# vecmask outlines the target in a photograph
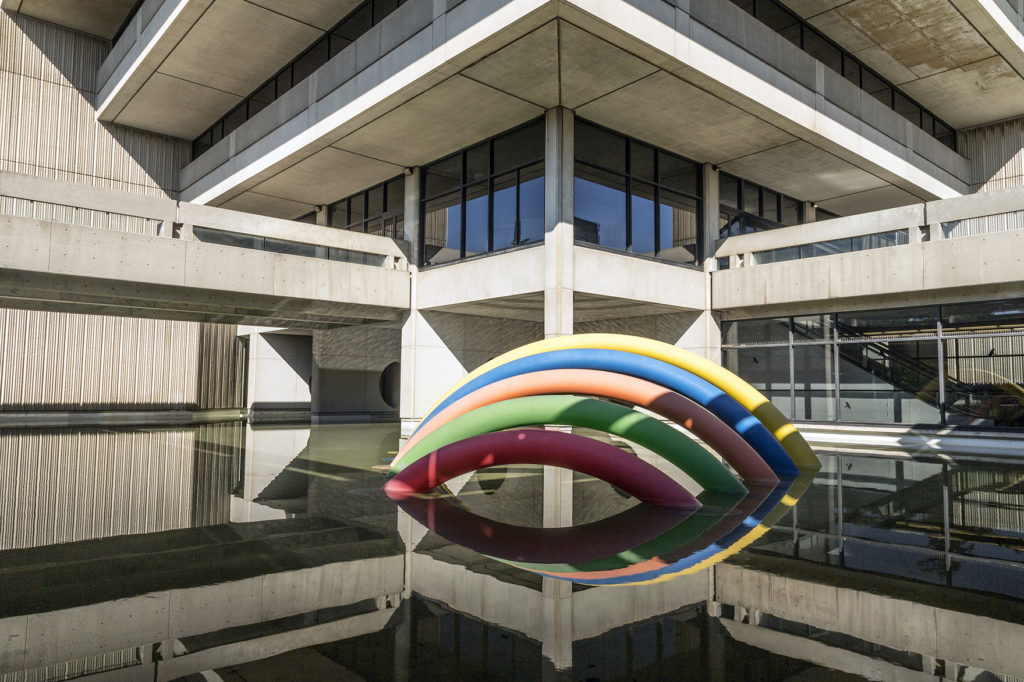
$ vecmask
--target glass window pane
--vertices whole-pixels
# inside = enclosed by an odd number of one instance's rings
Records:
[[[404,212],[404,202],[405,180],[404,175],[387,183],[386,190],[386,205],[385,209],[387,213]]]
[[[761,0],[755,4],[756,12],[756,18],[767,25],[775,31],[780,31],[795,24],[799,23],[799,18],[775,2]]]
[[[1001,427],[1024,427],[1024,336],[997,336],[981,338],[956,338],[943,341],[945,373],[945,401],[947,412],[947,420],[950,424]]]
[[[367,191],[367,200],[366,213],[368,217],[380,216],[383,212],[383,186],[377,186]]]
[[[597,243],[622,250],[626,248],[625,214],[626,208],[625,179],[620,176],[577,164],[574,185],[574,231],[576,240],[593,243]]]
[[[277,96],[279,97],[292,88],[291,67],[289,66],[284,69],[276,78],[276,88]]]
[[[246,119],[246,109],[244,101],[242,104],[234,109],[225,116],[223,123],[223,135],[226,136],[239,127]]]
[[[534,243],[544,241],[544,168],[542,162],[525,168],[520,171],[519,204],[520,226],[520,243]]]
[[[668,190],[663,189],[660,193],[659,215],[660,221],[660,240],[658,257],[677,263],[698,264],[702,258],[701,243],[700,214],[697,200]]]
[[[494,234],[493,238],[495,251],[515,245],[516,203],[516,172],[497,176],[494,180],[493,212]]]
[[[251,96],[251,100],[265,104],[272,102],[276,98],[275,91],[275,82],[272,80],[266,84],[259,90]]]
[[[514,169],[523,165],[544,159],[544,132],[543,121],[539,121],[494,139],[494,172],[498,173]]]
[[[659,152],[660,185],[695,197],[700,196],[700,175],[701,169],[700,165],[664,152]]]
[[[465,256],[488,252],[488,222],[489,208],[488,186],[485,182],[469,186],[466,191],[466,235]]]
[[[724,206],[735,209],[739,209],[739,181],[734,177],[720,172],[719,179],[719,183],[720,203]]]
[[[426,264],[435,264],[458,259],[461,255],[461,192],[454,192],[425,202],[423,231],[424,257]]]
[[[193,234],[196,239],[201,242],[250,249],[258,249],[262,248],[262,238],[253,236],[200,227],[198,226],[193,228]]]
[[[790,394],[789,347],[764,347],[760,348],[723,349],[723,362],[725,367],[742,378],[763,394],[788,418],[792,418],[792,402]]]
[[[842,338],[885,337],[927,334],[935,334],[937,329],[937,306],[907,308],[857,312],[840,314],[837,319],[837,330]]]
[[[826,421],[835,421],[835,391],[834,370],[832,358],[832,346],[824,345],[796,345],[793,349],[794,385],[796,402],[793,418],[801,420]]]
[[[490,173],[489,143],[484,143],[466,151],[466,183],[479,182],[488,178]]]
[[[859,63],[855,60],[847,56],[844,60],[843,67],[843,75],[851,82],[855,85],[860,85],[860,80],[861,68]]]
[[[812,30],[804,30],[803,42],[804,50],[812,56],[821,61],[824,65],[838,73],[842,73],[842,52],[836,47],[827,41],[819,34]]]
[[[371,17],[371,7],[369,2],[366,2],[351,13],[338,28],[334,30],[334,35],[350,42],[353,42],[371,28],[372,24]]]
[[[656,181],[655,172],[655,150],[651,147],[634,141],[630,143],[630,174],[634,177],[652,182]]]
[[[626,173],[626,138],[593,126],[578,120],[575,124],[575,156],[577,161],[581,161],[611,171],[622,174]]]
[[[631,233],[632,239],[630,251],[653,256],[656,250],[655,239],[655,200],[654,186],[634,180],[631,191]]]
[[[780,222],[779,217],[778,205],[779,199],[779,194],[771,190],[764,189],[762,193],[762,206],[763,204],[762,216],[767,219],[774,222]]]
[[[799,316],[793,318],[793,334],[795,342],[808,341],[817,341],[824,340],[830,337],[829,331],[831,324],[830,316],[825,314],[818,314],[816,315]]]
[[[316,257],[316,246],[312,244],[295,242],[271,238],[264,238],[264,250],[277,253],[311,257]]]
[[[839,343],[840,419],[849,422],[939,424],[938,392],[937,344],[935,340],[918,341],[876,341],[868,343]]]
[[[379,235],[383,235],[383,222],[381,217],[374,217],[366,221],[365,231],[370,234]]]
[[[310,75],[327,61],[328,57],[328,50],[327,39],[324,38],[319,41],[306,53],[298,58],[294,63],[293,67],[294,79],[297,84]]]
[[[912,101],[897,90],[894,94],[894,110],[916,125],[920,125],[920,108]]]
[[[760,215],[760,187],[756,184],[745,181],[742,184],[742,202],[741,209],[746,212],[751,214]]]
[[[1024,331],[1024,298],[1002,301],[947,305],[942,306],[943,334],[980,333],[989,333],[999,331]]]
[[[457,154],[426,167],[424,171],[425,184],[424,189],[424,197],[428,198],[451,191],[461,186],[462,182],[462,154]]]
[[[330,225],[333,227],[345,228],[349,224],[348,215],[348,200],[342,200],[330,206],[329,219]]]
[[[789,317],[773,318],[724,322],[723,327],[723,342],[727,344],[776,343],[789,343]]]
[[[781,199],[782,209],[780,223],[785,226],[797,225],[802,223],[802,203],[788,196],[782,195]]]
[[[360,193],[349,198],[349,226],[355,226],[356,229],[362,230],[361,222],[366,218],[365,201],[364,193]]]

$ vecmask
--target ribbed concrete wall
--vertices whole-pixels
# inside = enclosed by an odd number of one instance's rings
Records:
[[[968,130],[958,133],[959,152],[971,161],[971,174],[970,183],[972,191],[983,191],[1024,185],[1024,117]]]
[[[243,377],[234,326],[90,316],[0,309],[0,412],[167,408],[198,409],[242,406]],[[188,160],[189,142],[95,121],[96,70],[109,49],[108,42],[17,14],[0,12],[0,169],[155,196],[177,198],[177,171]],[[52,204],[0,197],[0,213],[46,219],[136,233],[155,234],[155,221],[63,207],[56,196]]]
[[[177,430],[146,431],[110,430],[0,431],[0,519],[0,550],[56,544],[125,534],[146,533],[227,522],[234,469],[243,439],[243,425],[236,423]]]

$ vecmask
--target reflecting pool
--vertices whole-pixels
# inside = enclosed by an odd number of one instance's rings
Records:
[[[653,571],[645,546],[672,558],[673,547],[654,544],[673,534],[678,561],[703,550],[699,540],[717,527],[716,541],[736,535],[772,501],[772,490],[682,518],[653,514],[622,490],[581,474],[526,465],[491,468],[451,481],[443,510],[432,502],[400,508],[379,489],[400,441],[397,424],[274,428],[225,423],[187,428],[0,430],[0,682],[73,679],[168,680],[666,679],[727,680],[904,679],[1019,680],[1024,672],[1024,462],[981,457],[818,451],[823,465],[794,506],[781,509],[743,548],[716,562],[694,562],[626,586],[602,580],[613,571]]]

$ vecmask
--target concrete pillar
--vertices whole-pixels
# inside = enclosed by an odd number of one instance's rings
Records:
[[[574,272],[573,249],[573,131],[574,113],[561,107],[547,110],[545,120],[545,271],[544,294],[544,336],[548,338],[572,333]]]
[[[705,292],[704,309],[695,325],[702,333],[702,355],[718,364],[721,359],[721,328],[720,319],[712,313],[711,292],[711,273],[718,269],[718,260],[714,254],[718,240],[720,194],[719,187],[719,172],[715,166],[705,162],[702,169],[702,186],[703,190],[702,219],[704,230],[704,252]],[[690,344],[682,339],[680,345],[686,346]]]
[[[404,239],[409,245],[408,257],[410,264],[421,265],[421,237],[420,233],[421,213],[420,209],[421,191],[421,168],[407,169],[405,179],[404,214],[403,218],[404,230]]]
[[[246,403],[250,423],[283,422],[309,422],[311,406],[312,338],[309,334],[288,334],[270,331],[265,328],[239,326],[239,335],[249,337],[248,375]]]
[[[330,222],[330,213],[328,205],[315,205],[315,224],[319,226],[329,226]]]
[[[816,214],[817,206],[814,202],[805,201],[803,204],[803,223],[812,223],[816,221]]]

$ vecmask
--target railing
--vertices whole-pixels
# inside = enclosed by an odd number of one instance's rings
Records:
[[[0,172],[0,213],[30,217],[172,238],[205,242],[391,269],[408,270],[408,260],[399,241],[384,237],[155,197],[7,172]]]
[[[730,269],[834,254],[1004,231],[1024,229],[1024,188],[1010,188],[973,194],[818,222],[726,238],[720,242],[715,254],[718,259],[727,258]]]

